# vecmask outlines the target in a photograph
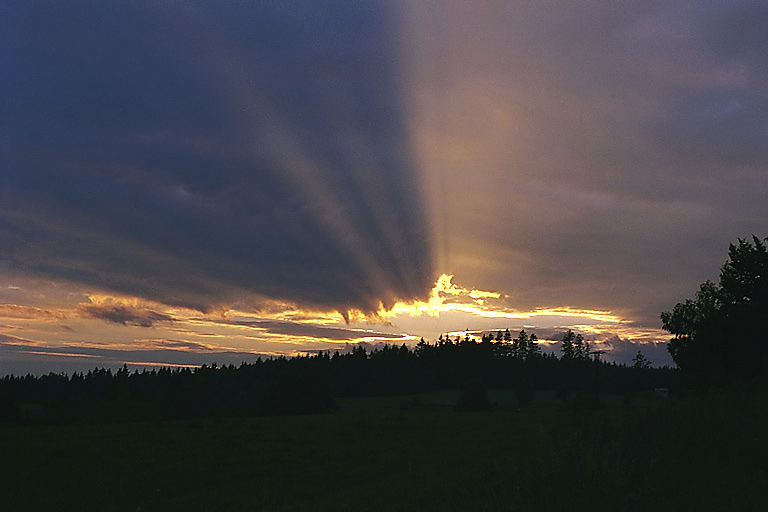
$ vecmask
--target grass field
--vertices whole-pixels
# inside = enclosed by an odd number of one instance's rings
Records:
[[[454,413],[450,407],[429,406],[401,409],[408,397],[341,400],[339,413],[328,415],[90,425],[15,427],[1,430],[3,461],[0,479],[0,509],[9,510],[314,510],[444,510],[453,508],[452,497],[460,495],[462,486],[502,467],[521,470],[540,457],[554,426],[567,423],[567,417],[551,408],[485,413]],[[425,403],[451,400],[455,391],[418,397]]]
[[[3,463],[0,468],[0,510],[256,510],[261,511],[576,510],[672,510],[714,510],[733,502],[741,510],[750,510],[763,499],[766,471],[761,469],[765,450],[764,412],[733,423],[728,410],[716,408],[714,413],[691,408],[671,416],[650,414],[651,421],[636,421],[628,431],[622,425],[628,410],[617,406],[592,414],[586,421],[560,409],[548,394],[538,394],[534,403],[517,412],[512,393],[496,390],[489,394],[498,407],[494,412],[458,413],[447,405],[458,395],[454,390],[409,397],[342,399],[338,413],[326,415],[220,419],[159,422],[19,427],[0,428]],[[722,443],[732,424],[750,439],[735,437]],[[721,437],[710,447],[698,446],[712,434]],[[716,490],[718,481],[739,494],[730,500],[728,489]],[[578,427],[583,420],[599,429]]]

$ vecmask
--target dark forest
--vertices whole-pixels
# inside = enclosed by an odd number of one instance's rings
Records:
[[[485,388],[513,388],[521,406],[529,402],[534,390],[555,390],[564,404],[577,400],[598,406],[598,392],[621,394],[628,403],[636,393],[659,387],[675,387],[677,370],[669,368],[653,368],[639,352],[631,366],[599,361],[599,354],[591,354],[581,335],[568,331],[562,337],[562,356],[542,355],[534,335],[521,331],[515,337],[508,331],[485,334],[480,341],[468,337],[451,339],[442,337],[434,343],[420,342],[413,348],[389,345],[369,351],[360,345],[346,354],[325,352],[305,357],[263,359],[237,366],[204,366],[194,369],[161,369],[131,371],[125,366],[116,372],[106,369],[95,369],[86,373],[52,374],[41,376],[7,376],[0,381],[3,422],[33,421],[130,420],[156,418],[172,419],[198,417],[319,413],[334,411],[336,397],[411,395],[422,392],[463,387],[474,382]]]

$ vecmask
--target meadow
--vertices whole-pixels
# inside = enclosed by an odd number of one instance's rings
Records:
[[[558,510],[759,510],[766,497],[766,406],[761,396],[696,399],[676,404],[651,400],[627,408],[611,397],[603,397],[610,405],[595,411],[562,408],[551,393],[537,393],[535,401],[518,411],[512,391],[491,390],[490,397],[496,405],[494,412],[455,412],[452,407],[458,391],[426,393],[414,396],[339,399],[339,411],[331,414],[58,425],[11,426],[0,429],[3,463],[0,472],[0,510],[256,510],[261,511]]]

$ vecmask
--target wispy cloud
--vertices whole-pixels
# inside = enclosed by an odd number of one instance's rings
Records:
[[[0,344],[10,346],[31,345],[29,346],[44,345],[41,343],[18,336],[0,333]]]
[[[353,341],[363,339],[375,338],[396,340],[407,338],[404,334],[389,333],[363,329],[354,329],[307,323],[297,323],[268,320],[232,320],[234,321],[216,322],[216,323],[259,330],[265,333],[287,337],[311,338],[316,339],[338,341]]]
[[[173,350],[182,351],[209,352],[223,349],[215,345],[186,340],[148,338],[143,339],[137,339],[128,347],[132,350]]]

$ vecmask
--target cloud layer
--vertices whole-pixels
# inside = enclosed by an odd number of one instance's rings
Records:
[[[764,237],[768,231],[768,93],[765,62],[768,57],[768,38],[764,28],[768,15],[764,2],[732,1],[694,2],[484,2],[482,6],[448,0],[436,3],[418,2],[410,10],[412,59],[410,79],[415,107],[411,112],[437,229],[436,246],[439,271],[456,276],[466,286],[505,291],[516,308],[566,306],[620,311],[646,325],[658,326],[658,313],[691,294],[702,280],[716,278],[730,242],[754,233]]]
[[[287,353],[328,349],[340,343],[379,342],[497,328],[581,329],[625,356],[627,339],[647,347],[663,339],[658,314],[693,294],[703,280],[714,279],[736,237],[768,235],[768,12],[762,1],[735,0],[644,2],[375,1],[219,2],[33,2],[10,0],[0,4],[0,325],[6,344],[20,340],[77,343],[132,343],[148,338],[204,344],[234,352]],[[439,274],[456,276],[434,304],[428,293]],[[370,333],[355,308],[392,321]]]
[[[370,310],[427,293],[432,283],[429,241],[404,121],[392,9],[378,2],[328,2],[256,3],[161,2],[111,3],[85,1],[59,4],[12,2],[4,4],[0,23],[4,93],[0,139],[3,165],[0,194],[0,269],[62,279],[173,304],[206,309],[263,296],[328,308]]]

